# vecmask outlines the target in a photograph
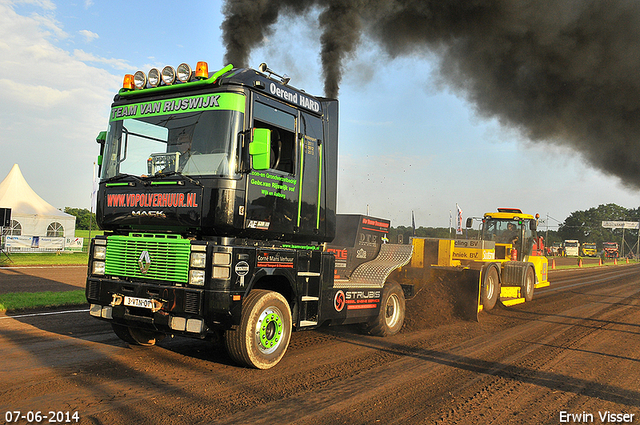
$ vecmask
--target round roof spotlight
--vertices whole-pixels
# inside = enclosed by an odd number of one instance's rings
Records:
[[[162,78],[163,82],[167,85],[171,85],[175,82],[176,78],[176,72],[174,68],[170,66],[165,66],[162,71]]]
[[[148,81],[150,86],[153,87],[157,87],[160,83],[160,72],[157,68],[153,68],[149,71],[148,76]]]
[[[183,63],[178,66],[177,71],[177,76],[178,80],[184,83],[189,81],[191,77],[192,71],[191,67],[187,64]]]
[[[143,71],[138,71],[133,75],[135,89],[141,89],[145,88],[147,81],[147,77]]]

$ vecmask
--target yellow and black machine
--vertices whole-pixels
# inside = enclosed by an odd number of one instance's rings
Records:
[[[535,288],[548,286],[548,262],[544,254],[543,238],[536,234],[538,216],[522,213],[521,209],[509,208],[499,208],[497,212],[484,213],[478,239],[442,239],[414,237],[412,241],[413,247],[413,255],[410,264],[402,270],[404,277],[420,281],[427,286],[435,281],[447,282],[455,293],[456,309],[465,318],[477,320],[479,311],[489,311],[499,302],[503,305],[508,306],[532,300]],[[466,228],[472,227],[473,219],[469,217]]]

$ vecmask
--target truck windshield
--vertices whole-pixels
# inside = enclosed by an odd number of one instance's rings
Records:
[[[521,230],[522,225],[520,221],[512,220],[486,219],[483,226],[483,240],[487,240],[494,241],[498,243],[504,243],[508,244],[515,243],[521,236],[522,231]]]
[[[119,119],[110,121],[107,135],[101,179],[110,179],[119,175],[132,175],[140,177],[174,173],[197,176],[208,175],[231,176],[236,173],[236,163],[237,135],[242,130],[243,112],[231,110],[206,110],[189,112],[161,114],[151,116]]]

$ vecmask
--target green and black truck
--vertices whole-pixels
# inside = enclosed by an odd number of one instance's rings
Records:
[[[387,280],[392,271],[410,261],[412,246],[385,243],[390,221],[365,216],[336,214],[338,135],[338,101],[310,95],[289,85],[289,80],[274,73],[263,64],[256,70],[228,66],[211,74],[205,61],[192,68],[186,64],[125,76],[123,87],[113,100],[107,129],[96,138],[100,146],[97,220],[104,233],[91,241],[86,293],[91,315],[110,322],[116,335],[130,344],[153,345],[167,335],[223,340],[231,359],[242,365],[264,369],[277,365],[285,353],[292,332],[323,326],[360,323],[372,334],[389,335],[399,332],[404,319],[405,293],[412,289]]]

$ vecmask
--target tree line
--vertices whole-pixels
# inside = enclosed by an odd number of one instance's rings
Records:
[[[98,229],[95,214],[86,209],[75,208],[65,207],[64,210],[65,213],[72,215],[76,217],[76,229],[85,230],[89,230],[91,225],[91,229]]]

